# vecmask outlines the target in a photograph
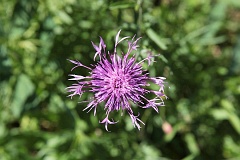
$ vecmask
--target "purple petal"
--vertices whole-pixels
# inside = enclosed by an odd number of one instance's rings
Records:
[[[88,78],[80,75],[71,74],[68,76],[72,76],[73,78],[67,80],[81,80],[86,78]]]

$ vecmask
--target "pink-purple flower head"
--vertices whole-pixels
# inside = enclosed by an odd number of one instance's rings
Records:
[[[134,36],[131,41],[128,41],[128,49],[126,53],[121,53],[122,57],[117,54],[117,47],[119,43],[123,41],[128,39],[130,37],[124,37],[119,40],[120,30],[116,36],[114,50],[113,52],[106,51],[106,45],[101,37],[99,45],[95,45],[92,41],[93,46],[96,51],[94,58],[94,61],[98,55],[99,61],[91,67],[86,66],[81,63],[82,62],[70,60],[75,66],[72,70],[78,67],[83,67],[90,70],[90,75],[86,76],[71,74],[69,75],[73,77],[68,80],[73,80],[77,82],[66,88],[70,93],[71,91],[70,97],[77,95],[81,97],[84,92],[91,92],[95,95],[87,102],[89,102],[84,110],[88,110],[88,112],[94,108],[94,115],[96,114],[96,110],[100,103],[105,102],[104,110],[106,111],[106,118],[99,123],[104,123],[107,131],[108,131],[108,124],[114,124],[118,122],[109,120],[109,115],[112,111],[117,110],[126,110],[130,117],[132,121],[134,128],[135,126],[140,130],[140,123],[144,124],[139,118],[139,113],[135,116],[130,104],[130,101],[136,105],[142,108],[152,108],[158,113],[158,106],[164,106],[163,98],[167,98],[164,92],[164,77],[151,77],[144,71],[142,67],[142,63],[146,60],[149,62],[155,57],[149,54],[147,58],[139,62],[136,62],[135,53],[132,57],[130,54],[133,50],[137,50],[138,46],[137,43],[140,38],[134,40]],[[159,90],[155,91],[146,88],[150,85],[149,82],[154,83],[159,86]],[[154,94],[156,98],[149,99],[145,96],[148,94]]]

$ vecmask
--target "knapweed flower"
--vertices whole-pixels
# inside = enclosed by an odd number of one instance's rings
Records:
[[[135,54],[130,56],[133,50],[137,50],[138,45],[137,44],[140,38],[134,40],[135,35],[130,42],[128,40],[128,49],[125,55],[122,51],[121,55],[117,54],[117,47],[119,43],[124,41],[130,37],[124,37],[119,40],[120,30],[117,34],[115,40],[115,44],[113,52],[106,51],[106,45],[100,36],[100,42],[98,46],[92,42],[93,47],[96,51],[94,58],[94,62],[98,55],[99,59],[96,64],[90,67],[83,65],[80,61],[68,60],[76,65],[72,69],[72,70],[78,67],[83,67],[90,71],[90,76],[85,76],[73,74],[69,74],[72,78],[68,79],[71,80],[78,81],[67,88],[68,92],[71,92],[70,97],[77,95],[81,97],[84,92],[91,92],[95,95],[88,101],[88,104],[84,110],[90,110],[94,109],[94,115],[96,114],[96,110],[100,103],[105,102],[104,110],[106,111],[106,118],[99,123],[105,123],[105,128],[108,132],[108,124],[114,124],[118,122],[109,120],[109,114],[114,111],[126,110],[130,117],[134,127],[136,126],[140,131],[140,123],[145,124],[139,119],[139,115],[134,115],[133,111],[130,104],[130,101],[136,105],[142,108],[152,108],[158,113],[158,106],[164,106],[163,98],[167,96],[164,93],[164,77],[149,77],[148,73],[142,68],[142,63],[147,60],[149,64],[153,60],[154,56],[150,55],[146,58],[139,62],[136,62]],[[160,87],[157,91],[147,89],[150,82],[154,83]],[[151,93],[155,95],[155,98],[151,99],[147,99],[146,95]]]

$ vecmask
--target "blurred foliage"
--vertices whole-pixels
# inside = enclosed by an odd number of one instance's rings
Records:
[[[151,0],[147,1],[139,0],[60,0],[1,0],[0,11],[0,151],[0,160],[25,159],[64,160],[69,159],[144,159],[148,160],[161,159],[240,159],[240,55],[240,0]],[[151,110],[138,109],[145,124],[140,131],[132,127],[130,120],[125,114],[118,124],[109,127],[112,132],[106,132],[103,125],[99,124],[98,120],[103,118],[101,111],[94,117],[92,113],[83,112],[84,104],[79,104],[79,98],[72,99],[68,98],[65,89],[71,83],[67,81],[72,65],[66,59],[77,59],[88,65],[93,62],[94,50],[90,41],[99,42],[99,36],[103,37],[110,50],[114,43],[114,37],[119,29],[122,29],[122,36],[141,36],[140,49],[150,51],[154,54],[162,54],[149,69],[150,75],[167,77],[167,83],[166,94],[170,97],[166,102],[166,107],[162,107],[159,114]],[[171,132],[165,133],[162,128],[163,122],[168,122],[173,127]],[[79,69],[80,74],[88,74],[86,70]],[[82,99],[88,99],[87,93]],[[115,116],[119,116],[118,112]]]

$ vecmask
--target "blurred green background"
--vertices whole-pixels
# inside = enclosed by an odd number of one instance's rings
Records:
[[[205,159],[240,159],[240,24],[240,0],[235,0],[105,0],[0,0],[0,160],[26,160],[30,159],[37,160],[41,159],[45,160],[106,159],[128,160],[133,159],[153,160],[170,159],[200,160]],[[72,84],[67,79],[73,65],[67,59],[79,60],[86,65],[94,63],[93,58],[95,51],[90,42],[98,43],[101,35],[105,41],[109,50],[113,50],[115,34],[122,28],[121,36],[141,36],[140,47],[138,51],[140,59],[146,57],[142,51],[150,51],[154,54],[162,53],[160,57],[156,58],[157,63],[153,64],[148,68],[151,76],[165,76],[167,80],[166,93],[169,98],[166,102],[166,106],[161,108],[159,114],[152,109],[141,109],[134,107],[134,113],[141,112],[141,119],[146,123],[140,131],[133,127],[127,113],[122,118],[118,112],[111,115],[120,121],[115,125],[109,125],[110,132],[106,132],[103,124],[97,123],[104,118],[104,110],[99,107],[97,115],[93,117],[93,112],[87,113],[82,111],[86,104],[78,104],[82,100],[86,100],[90,95],[85,93],[81,100],[77,97],[72,99],[68,98],[65,88]],[[87,75],[89,71],[78,69],[72,73]]]

